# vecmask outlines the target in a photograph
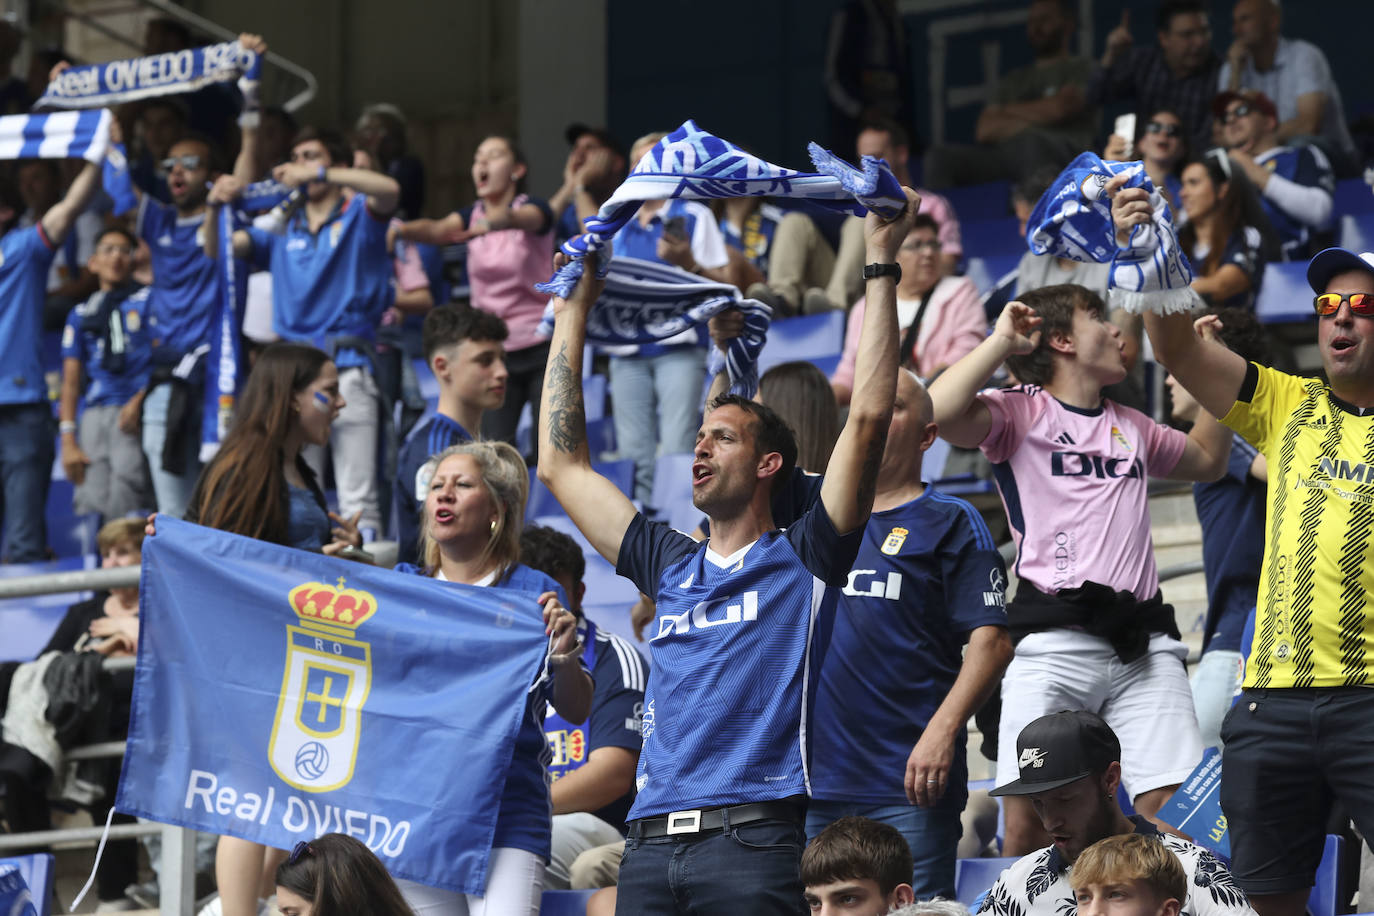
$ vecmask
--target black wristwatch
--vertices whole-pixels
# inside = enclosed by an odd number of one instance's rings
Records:
[[[895,282],[900,283],[902,273],[900,265],[893,263],[870,263],[863,268],[863,276],[865,280],[882,277],[891,276]]]

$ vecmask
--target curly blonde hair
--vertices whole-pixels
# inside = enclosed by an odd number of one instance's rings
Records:
[[[421,469],[422,479],[431,480],[444,460],[456,455],[468,455],[477,463],[483,484],[496,507],[497,518],[481,558],[485,561],[494,561],[498,579],[519,562],[521,533],[529,485],[528,470],[519,452],[508,443],[497,441],[472,441],[450,447],[431,457]],[[420,548],[425,568],[431,572],[438,568],[440,556],[439,544],[431,534],[429,513],[422,512],[420,531]]]

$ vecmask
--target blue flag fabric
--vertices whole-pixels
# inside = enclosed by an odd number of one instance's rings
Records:
[[[102,109],[98,111],[64,112],[49,114],[23,114],[0,117],[0,160],[10,160],[34,158],[57,159],[80,158],[97,164],[105,158],[109,143],[110,111]]]
[[[286,849],[326,832],[346,832],[368,845],[394,875],[464,893],[483,894],[499,803],[529,689],[544,662],[547,643],[535,596],[504,589],[460,586],[281,547],[160,516],[157,535],[144,542],[140,600],[142,622],[129,737],[116,804],[121,812]]]
[[[69,67],[50,82],[44,94],[34,105],[34,110],[100,108],[151,97],[190,92],[210,83],[237,80],[242,76],[257,81],[262,63],[258,54],[241,46],[237,40],[192,49],[96,64]]]
[[[758,386],[756,366],[771,320],[771,308],[760,301],[742,298],[735,286],[708,280],[673,266],[634,258],[616,258],[611,261],[604,291],[588,314],[586,333],[589,343],[608,345],[641,344],[667,339],[711,318],[725,308],[737,308],[744,314],[744,332],[730,343],[727,352],[711,346],[708,368],[709,378],[725,368],[729,373],[731,393],[752,397]],[[538,331],[542,336],[551,336],[555,323],[552,302],[547,306]]]
[[[1165,196],[1153,186],[1141,162],[1104,161],[1094,154],[1083,152],[1062,172],[1038,202],[1028,222],[1028,239],[1031,251],[1084,262],[1112,263],[1108,285],[1110,304],[1137,313],[1148,310],[1163,314],[1189,311],[1203,304],[1191,287],[1193,271],[1179,243]],[[1143,188],[1149,193],[1153,214],[1152,222],[1134,227],[1126,246],[1118,248],[1111,216],[1111,202],[1102,190],[1108,181],[1124,172],[1130,176],[1123,188]]]
[[[1159,812],[1159,818],[1191,837],[1193,842],[1208,849],[1229,861],[1231,855],[1227,820],[1221,809],[1220,794],[1223,761],[1221,753],[1216,748],[1207,748],[1202,760],[1180,787],[1165,803]]]

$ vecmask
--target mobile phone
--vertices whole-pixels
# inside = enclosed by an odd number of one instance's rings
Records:
[[[675,216],[664,221],[663,228],[663,234],[672,236],[676,238],[683,239],[687,238],[685,217],[679,216]]]
[[[1133,146],[1136,129],[1137,116],[1133,113],[1119,115],[1115,120],[1113,132],[1126,140],[1126,147],[1121,160],[1129,160],[1133,158]]]
[[[340,550],[335,556],[346,559],[369,564],[376,565],[375,557],[369,552],[357,547],[349,546]]]

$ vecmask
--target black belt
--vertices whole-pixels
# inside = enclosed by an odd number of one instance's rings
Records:
[[[692,809],[674,812],[661,816],[638,819],[629,823],[629,836],[641,838],[653,838],[674,835],[691,835],[723,830],[727,824],[736,826],[764,820],[800,821],[804,812],[803,805],[791,800],[770,801],[703,809]]]

